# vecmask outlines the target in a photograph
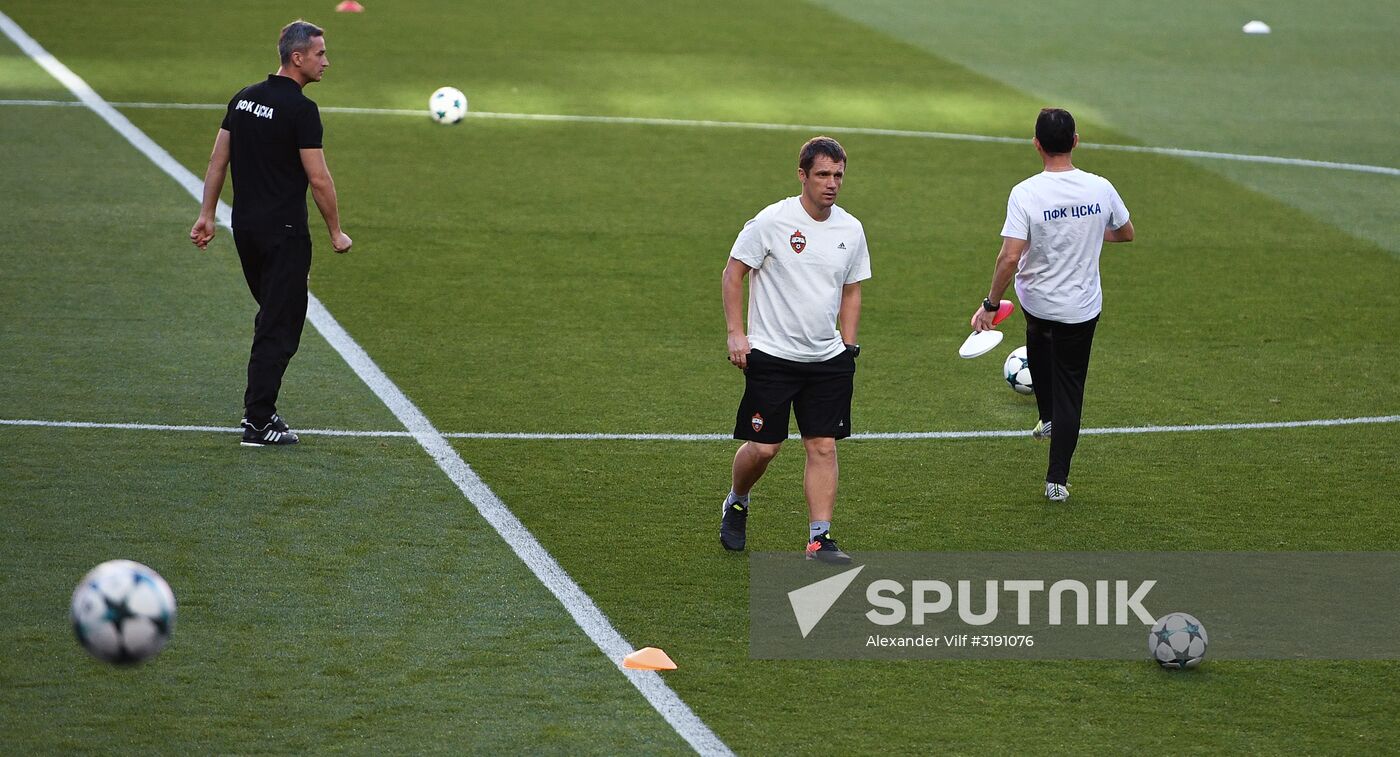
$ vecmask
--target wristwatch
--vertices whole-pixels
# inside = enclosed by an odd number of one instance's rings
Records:
[[[860,344],[845,343],[845,347],[852,353],[852,357],[855,358],[859,356],[861,349]]]
[[[983,309],[989,312],[995,312],[999,310],[999,304],[995,304],[988,298],[984,298],[982,305]]]

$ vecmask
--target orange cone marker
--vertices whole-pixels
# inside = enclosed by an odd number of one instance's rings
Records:
[[[656,670],[674,670],[678,667],[662,649],[651,647],[646,647],[626,655],[623,659],[623,667],[633,669],[658,671]]]
[[[364,8],[360,3],[355,0],[345,0],[337,5],[335,10],[338,12],[351,12],[356,13],[363,12]]]

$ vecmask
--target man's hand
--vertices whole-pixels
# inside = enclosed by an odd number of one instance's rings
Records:
[[[747,359],[748,355],[751,350],[751,346],[745,334],[733,334],[728,337],[729,362],[742,370],[747,370]]]
[[[333,250],[337,253],[343,254],[351,250],[352,242],[351,238],[343,232],[338,232],[331,235],[331,242]]]
[[[976,332],[986,331],[994,328],[993,321],[996,315],[996,311],[989,311],[979,305],[971,320],[971,327]]]
[[[205,250],[210,241],[216,236],[216,224],[212,218],[201,215],[195,223],[192,228],[189,235],[193,244],[201,250]]]

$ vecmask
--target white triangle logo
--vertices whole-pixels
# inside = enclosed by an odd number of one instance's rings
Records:
[[[865,566],[856,568],[788,592],[788,596],[803,639],[817,625]]]

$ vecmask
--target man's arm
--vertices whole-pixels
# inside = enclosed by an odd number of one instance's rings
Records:
[[[858,329],[861,312],[862,296],[862,289],[861,282],[854,282],[849,284],[845,284],[842,289],[842,297],[838,315],[838,327],[844,344],[858,344]]]
[[[201,250],[205,249],[216,233],[216,209],[225,180],[230,159],[230,132],[221,128],[217,134],[206,172],[200,213],[190,232],[190,239]]]
[[[1131,242],[1134,238],[1134,228],[1130,219],[1117,229],[1105,228],[1104,239],[1107,242]]]
[[[722,275],[722,299],[728,335],[729,362],[744,371],[747,367],[747,357],[751,348],[745,331],[743,312],[745,279],[753,268],[731,256]]]
[[[300,152],[301,161],[309,182],[314,200],[327,226],[333,250],[338,253],[348,252],[353,242],[341,229],[335,187],[326,162],[322,148],[302,148]]]
[[[999,303],[1003,295],[1013,279],[1021,258],[1028,246],[1028,240],[1011,237],[1003,237],[1003,242],[996,261],[993,280],[987,299],[994,303]],[[995,315],[995,311],[988,311],[979,305],[971,320],[971,325],[974,331],[984,331],[993,328],[992,321]]]

